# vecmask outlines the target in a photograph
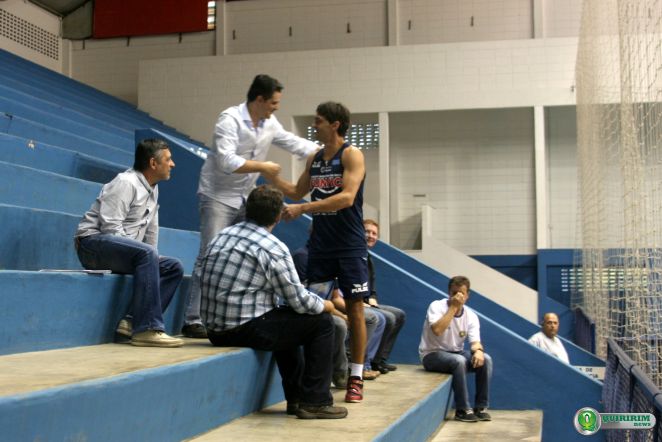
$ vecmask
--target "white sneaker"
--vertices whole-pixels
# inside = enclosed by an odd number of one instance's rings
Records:
[[[178,338],[171,337],[162,331],[152,330],[149,330],[132,335],[131,344],[135,346],[152,347],[183,347],[184,341]]]
[[[126,337],[131,338],[132,334],[132,325],[131,321],[126,319],[121,319],[117,327],[116,332],[118,334]]]

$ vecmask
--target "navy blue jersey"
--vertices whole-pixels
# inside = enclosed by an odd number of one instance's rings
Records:
[[[313,230],[311,235],[309,251],[312,258],[367,257],[367,246],[362,214],[364,176],[357,192],[352,206],[333,212],[317,213],[313,214]],[[316,153],[309,170],[311,187],[311,201],[319,201],[341,192],[343,187],[343,175],[344,169],[341,159],[344,151],[351,143],[345,143],[330,161],[323,160],[324,149]]]

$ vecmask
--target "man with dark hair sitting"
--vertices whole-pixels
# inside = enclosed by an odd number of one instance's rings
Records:
[[[334,407],[330,389],[332,369],[331,352],[334,336],[334,325],[329,313],[334,311],[333,304],[306,290],[298,278],[289,249],[270,232],[280,220],[283,207],[283,193],[270,186],[259,186],[249,194],[246,204],[246,221],[224,228],[211,242],[201,262],[201,315],[210,340],[214,346],[240,346],[273,352],[280,372],[287,405],[287,412],[303,419],[325,418],[330,419],[344,418],[347,414],[346,407]]]
[[[168,145],[161,140],[150,139],[141,141],[136,148],[133,168],[121,173],[103,187],[96,200],[80,222],[74,239],[79,259],[84,268],[93,270],[108,269],[116,273],[133,275],[133,296],[129,315],[118,324],[117,333],[131,338],[131,344],[138,346],[175,347],[184,345],[182,340],[165,334],[162,314],[170,302],[183,277],[183,267],[180,261],[174,258],[159,256],[157,249],[158,237],[158,182],[169,179],[171,169],[175,166]]]

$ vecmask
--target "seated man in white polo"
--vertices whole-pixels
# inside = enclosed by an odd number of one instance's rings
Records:
[[[464,422],[490,421],[491,417],[487,412],[489,397],[489,385],[492,372],[492,361],[489,355],[484,352],[480,339],[480,326],[478,317],[475,312],[464,305],[469,297],[470,280],[463,276],[456,276],[450,279],[448,289],[449,299],[433,301],[428,308],[419,347],[419,353],[425,370],[451,374],[456,408],[455,419]],[[467,372],[476,372],[476,388],[475,407],[471,409],[467,384]],[[463,348],[467,338],[470,344],[470,351]]]

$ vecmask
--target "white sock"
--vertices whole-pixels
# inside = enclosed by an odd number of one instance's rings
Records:
[[[362,378],[363,370],[364,365],[362,364],[350,363],[350,368],[351,372],[350,376],[357,376],[361,378]]]

